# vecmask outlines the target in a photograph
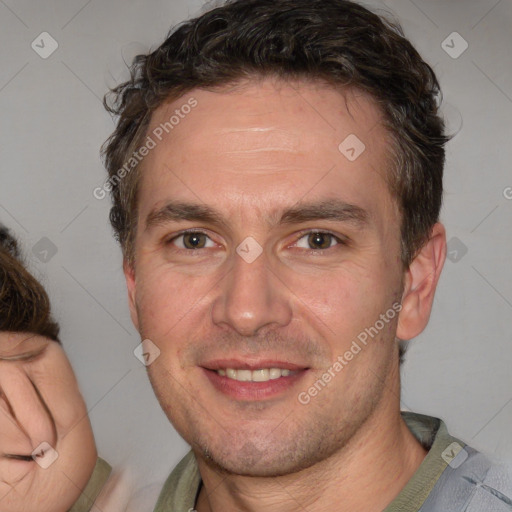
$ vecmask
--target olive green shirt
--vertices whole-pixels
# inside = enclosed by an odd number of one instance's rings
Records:
[[[447,467],[450,460],[449,454],[443,457],[443,453],[455,442],[460,449],[466,445],[450,435],[444,423],[440,419],[414,413],[402,412],[402,416],[408,427],[419,442],[429,451],[418,469],[400,493],[383,512],[418,512]],[[194,454],[191,450],[180,462],[172,472],[165,483],[153,512],[186,512],[194,508],[201,484],[201,478]]]
[[[98,457],[94,470],[86,486],[83,490],[79,498],[68,512],[89,512],[92,508],[95,501],[110,476],[112,469],[110,465],[105,461]]]

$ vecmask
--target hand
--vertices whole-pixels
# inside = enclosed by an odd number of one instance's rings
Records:
[[[66,512],[78,498],[93,470],[97,457],[96,449],[86,407],[70,364],[60,344],[41,336],[19,333],[0,332],[0,511],[5,512]]]

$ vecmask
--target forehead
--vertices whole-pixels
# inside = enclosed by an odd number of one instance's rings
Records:
[[[196,89],[178,99],[159,107],[153,114],[147,135],[155,144],[142,163],[142,179],[139,192],[141,215],[148,206],[174,199],[220,204],[243,210],[254,206],[259,212],[292,205],[303,197],[312,200],[318,196],[324,199],[337,197],[370,204],[378,194],[385,203],[390,203],[386,175],[388,160],[389,137],[383,125],[381,112],[374,101],[364,93],[350,89],[339,91],[321,82],[284,82],[267,78],[215,91]]]

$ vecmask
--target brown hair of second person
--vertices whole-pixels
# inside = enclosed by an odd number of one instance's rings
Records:
[[[41,284],[26,268],[22,261],[20,252],[16,241],[6,228],[0,225],[0,331],[28,333],[40,335],[60,343],[59,336],[59,326],[52,317],[49,297]]]

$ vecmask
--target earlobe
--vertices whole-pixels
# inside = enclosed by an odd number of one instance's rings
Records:
[[[397,337],[404,340],[410,340],[422,332],[426,326],[428,322],[438,281],[443,267],[446,255],[446,235],[444,226],[440,223],[436,223],[432,228],[430,238],[414,258],[406,272],[404,282],[404,288],[402,298],[402,309],[400,313],[397,329]]]
[[[129,306],[131,319],[133,324],[138,332],[139,328],[138,316],[136,305],[136,286],[135,271],[134,266],[130,264],[126,258],[123,261],[123,271],[127,287],[128,299]]]

